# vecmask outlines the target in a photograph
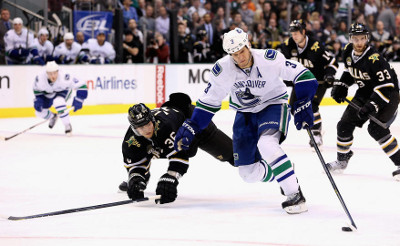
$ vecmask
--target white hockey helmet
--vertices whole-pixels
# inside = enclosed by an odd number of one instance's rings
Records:
[[[21,24],[22,25],[23,24],[23,20],[19,17],[17,17],[13,19],[13,24]]]
[[[49,61],[48,63],[47,61],[46,68],[46,72],[54,72],[59,70],[59,68],[58,64],[54,61]]]
[[[230,32],[224,34],[223,41],[223,48],[226,53],[231,54],[232,54],[240,50],[244,47],[247,46],[249,49],[250,47],[247,33],[245,32],[240,28],[235,28],[234,30],[228,31]]]
[[[73,41],[74,37],[73,33],[69,32],[66,32],[68,33],[65,33],[63,39],[66,40],[71,40],[72,39]]]
[[[38,37],[40,37],[42,35],[47,35],[48,37],[49,33],[48,30],[45,28],[41,28],[38,33]]]

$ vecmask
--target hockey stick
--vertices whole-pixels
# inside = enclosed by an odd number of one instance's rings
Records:
[[[373,116],[369,114],[368,113],[368,117],[371,121],[375,122],[378,125],[385,129],[389,128],[389,127],[392,122],[393,121],[390,121],[386,123],[384,123],[380,121],[376,118]],[[359,111],[361,108],[361,107],[346,98],[345,97],[345,101],[351,106],[355,109]]]
[[[134,200],[126,200],[115,202],[96,205],[90,206],[71,209],[57,211],[39,214],[26,216],[16,217],[18,216],[12,216],[8,217],[8,220],[12,220],[15,221],[20,220],[24,220],[52,216],[65,214],[78,212],[92,210],[100,209],[110,207],[118,206],[133,203],[137,203],[147,201],[151,201],[160,199],[161,198],[160,194],[155,196],[145,197],[140,199]]]
[[[306,129],[311,140],[313,144],[315,150],[320,160],[324,170],[341,204],[348,218],[350,219],[351,225],[352,226],[356,229],[358,229],[357,228],[353,219],[349,211],[346,206],[344,201],[327,167],[326,166],[326,162],[325,162],[321,153],[318,147],[312,134],[309,126],[307,125],[306,124]],[[344,230],[343,227],[342,230]]]
[[[13,138],[26,132],[46,122],[51,118],[47,119],[36,124],[26,129],[11,136],[7,137],[5,137],[1,136],[0,139],[4,140],[5,141],[6,141]],[[63,112],[68,112],[74,109],[74,107],[72,107],[68,109]],[[58,115],[57,116],[58,118]]]

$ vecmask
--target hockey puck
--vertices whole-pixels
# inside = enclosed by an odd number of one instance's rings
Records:
[[[342,231],[349,232],[353,230],[349,227],[342,227]]]

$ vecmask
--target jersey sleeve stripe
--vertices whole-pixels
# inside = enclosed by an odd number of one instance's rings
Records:
[[[188,165],[189,165],[189,161],[185,159],[174,157],[173,157],[169,159],[171,160],[169,161],[173,161]]]
[[[297,83],[305,82],[315,80],[315,77],[309,70],[305,69],[307,70],[303,70],[302,73],[297,76],[296,77],[294,81],[293,80],[294,84]]]
[[[209,112],[213,114],[214,114],[220,110],[221,108],[221,106],[215,106],[205,103],[200,100],[199,99],[196,103],[196,106],[204,110],[205,111]]]

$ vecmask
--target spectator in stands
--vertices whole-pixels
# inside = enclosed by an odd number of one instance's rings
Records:
[[[157,32],[161,33],[165,38],[166,36],[166,40],[169,40],[169,32],[170,20],[169,15],[165,6],[161,6],[159,10],[159,15],[156,19],[156,32]]]
[[[372,15],[376,16],[378,13],[378,9],[376,5],[375,0],[367,0],[367,1],[364,7],[364,15],[367,16]]]
[[[214,33],[215,31],[213,26],[211,22],[211,17],[208,13],[203,16],[203,23],[202,25],[198,27],[197,32],[200,30],[205,30],[207,34],[209,40],[208,41],[208,42],[212,47],[213,43]]]
[[[393,42],[391,46],[388,49],[385,54],[386,59],[390,62],[393,61],[400,61],[400,42],[399,38],[396,37]]]
[[[392,2],[391,3],[387,3],[379,14],[377,20],[378,21],[382,21],[384,25],[384,29],[390,33],[391,35],[395,35],[396,34],[395,17],[395,12],[397,15],[397,10],[398,10],[397,6],[398,5]]]
[[[127,28],[129,20],[132,19],[136,19],[134,20],[139,21],[139,18],[135,8],[130,5],[133,3],[132,0],[122,0],[123,6],[123,12],[124,28]]]
[[[113,47],[106,39],[105,33],[101,31],[99,31],[96,36],[96,38],[92,38],[90,39],[82,45],[82,49],[85,49],[90,60],[89,60],[91,64],[104,64],[113,63],[114,59],[115,59],[116,53]]]
[[[88,56],[85,57],[85,54],[82,54],[82,57],[78,57],[81,50],[81,45],[77,42],[74,41],[74,35],[70,32],[67,33],[63,35],[65,36],[63,37],[64,41],[55,47],[53,55],[55,60],[58,64],[73,64],[83,62],[88,62]]]
[[[4,39],[6,55],[6,63],[10,65],[13,64],[29,64],[31,60],[35,62],[37,64],[44,64],[44,61],[39,57],[37,48],[33,44],[34,37],[33,34],[23,27],[23,20],[19,17],[13,18],[13,28],[6,32]],[[32,59],[29,58],[33,57]]]
[[[144,0],[138,0],[138,7],[137,5],[136,9],[139,19],[143,16],[145,15],[146,9],[146,1]]]
[[[5,52],[4,37],[7,31],[11,29],[13,26],[10,20],[10,13],[8,9],[4,8],[2,8],[0,14],[0,64],[6,64],[5,59]]]
[[[155,31],[156,29],[156,25],[154,16],[154,9],[149,3],[146,7],[146,9],[145,16],[142,16],[139,21],[139,25],[138,27],[143,33],[146,32],[147,34],[147,36],[154,36]]]
[[[218,7],[216,13],[213,18],[212,23],[214,27],[217,27],[217,23],[215,23],[219,20],[220,23],[222,23],[222,28],[224,29],[228,27],[228,23],[226,23],[225,16],[225,11],[224,7]]]
[[[346,21],[340,21],[338,27],[337,35],[337,39],[339,40],[343,47],[349,42],[349,38],[348,33]]]
[[[224,29],[224,24],[219,18],[215,23],[215,29],[213,44],[213,50],[216,61],[217,60],[221,58],[225,55],[222,44],[223,42],[223,38],[225,27]]]
[[[133,31],[128,30],[124,32],[123,51],[123,63],[143,63],[144,59],[143,58],[143,43],[139,40],[140,39],[131,32]]]
[[[128,26],[128,30],[133,34],[135,38],[139,38],[138,39],[143,46],[143,35],[142,31],[140,31],[137,27],[137,23],[135,19],[130,19],[132,20],[129,20]]]
[[[38,37],[34,39],[33,44],[38,50],[39,58],[40,56],[45,63],[48,61],[52,61],[54,60],[53,55],[54,45],[48,40],[49,36],[49,31],[45,28],[41,28],[38,33]],[[40,64],[43,65],[45,64]]]
[[[188,14],[191,18],[193,14],[193,13],[197,12],[200,18],[201,18],[206,14],[206,10],[201,6],[201,4],[200,0],[194,0],[192,1],[192,5],[188,10]]]
[[[312,22],[312,27],[313,37],[318,41],[324,45],[327,38],[321,26],[320,21],[316,20]]]
[[[146,51],[147,62],[158,64],[156,63],[169,63],[169,59],[170,55],[169,46],[166,42],[166,41],[162,34],[156,32],[154,36],[154,39],[151,39]]]
[[[76,34],[76,42],[81,45],[83,45],[83,44],[85,41],[85,37],[83,33],[84,32],[78,31]]]
[[[277,26],[276,20],[273,18],[272,17],[269,21],[269,24],[267,28],[266,27],[267,39],[270,43],[271,41],[271,45],[274,49],[276,45],[280,45],[277,43],[282,41],[280,35],[281,33],[278,27]]]
[[[191,32],[193,39],[196,39],[196,31],[199,30],[200,26],[202,26],[204,23],[204,19],[202,18],[200,18],[199,14],[196,12],[194,12],[191,17],[192,17],[190,23],[189,21],[188,26],[191,31]]]
[[[384,28],[384,23],[381,21],[377,21],[376,26],[376,31],[373,31],[371,34],[371,43],[375,48],[376,50],[382,54],[384,51],[386,49],[391,45],[393,40],[393,36],[387,31]]]
[[[193,63],[193,54],[192,56],[193,49],[193,45],[194,41],[191,35],[187,33],[186,32],[186,25],[182,22],[178,22],[178,56],[177,63]]]
[[[233,22],[239,27],[241,23],[242,21],[243,23],[243,19],[241,14],[237,12],[237,14],[236,12],[233,16],[232,22]]]
[[[254,11],[249,9],[248,7],[248,3],[244,1],[243,0],[240,4],[240,9],[239,7],[238,13],[240,13],[242,17],[244,22],[249,26],[252,26],[253,22],[254,15]]]

